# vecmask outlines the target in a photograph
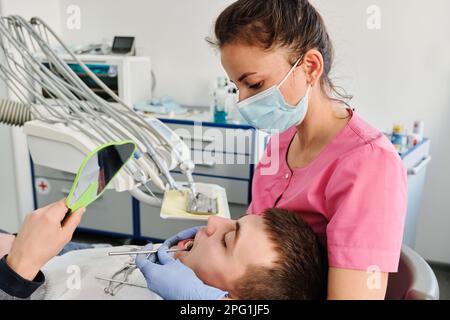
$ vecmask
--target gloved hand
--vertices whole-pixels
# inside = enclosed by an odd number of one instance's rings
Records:
[[[167,251],[175,242],[176,245],[179,241],[193,237],[200,227],[184,230],[166,241],[158,250],[158,254],[152,254],[149,258],[144,254],[137,255],[136,260],[136,264],[143,274],[147,282],[148,288],[165,299],[172,300],[215,300],[225,298],[229,293],[207,285],[202,282],[191,269],[179,261],[172,258]],[[153,245],[149,244],[143,250],[153,250]]]
[[[180,241],[188,239],[194,239],[195,236],[198,231],[198,230],[202,228],[202,226],[198,226],[188,229],[184,230],[180,232],[174,236],[166,240],[163,244],[163,245],[167,245],[168,249],[178,244]]]

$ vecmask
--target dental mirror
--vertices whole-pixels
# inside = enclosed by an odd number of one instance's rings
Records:
[[[62,223],[66,220],[70,213],[84,207],[85,208],[90,204],[100,197],[107,188],[111,181],[130,159],[136,148],[135,142],[129,141],[122,141],[120,142],[114,142],[102,145],[90,153],[83,161],[78,172],[70,192],[66,200],[66,205],[69,209]]]

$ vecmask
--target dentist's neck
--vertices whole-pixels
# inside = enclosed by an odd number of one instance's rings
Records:
[[[331,100],[320,90],[320,87],[314,87],[310,93],[309,105],[307,114],[305,119],[297,128],[297,135],[302,149],[314,148],[328,143],[347,123],[349,119],[341,119],[345,118],[347,111],[339,108],[340,104],[338,102]]]

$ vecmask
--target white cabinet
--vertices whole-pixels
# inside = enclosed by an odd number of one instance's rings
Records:
[[[429,154],[430,148],[430,140],[426,140],[419,145],[402,156],[403,161],[408,171],[408,209],[405,224],[403,242],[405,244],[412,248],[416,248],[416,237],[420,215],[419,215],[421,207],[422,197],[425,185],[425,180],[428,163],[432,160]]]

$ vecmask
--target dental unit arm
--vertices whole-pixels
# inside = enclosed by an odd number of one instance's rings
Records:
[[[192,199],[196,199],[198,195],[192,175],[195,167],[192,161],[189,148],[171,129],[154,117],[145,118],[135,112],[112,91],[76,56],[67,47],[45,22],[36,17],[28,21],[19,16],[0,17],[0,79],[4,81],[10,92],[14,94],[15,101],[0,98],[0,122],[23,127],[34,163],[75,174],[84,156],[101,144],[118,140],[133,140],[138,146],[133,158],[111,183],[117,192],[128,191],[140,201],[159,206],[160,202],[146,186],[150,181],[162,191],[177,190],[181,188],[172,177],[170,171],[178,167],[185,174]],[[60,56],[67,56],[82,69],[84,73],[117,103],[111,104],[95,94],[74,72]],[[51,47],[51,43],[56,44],[63,52],[57,54]],[[141,186],[145,186],[152,196],[140,189]]]

